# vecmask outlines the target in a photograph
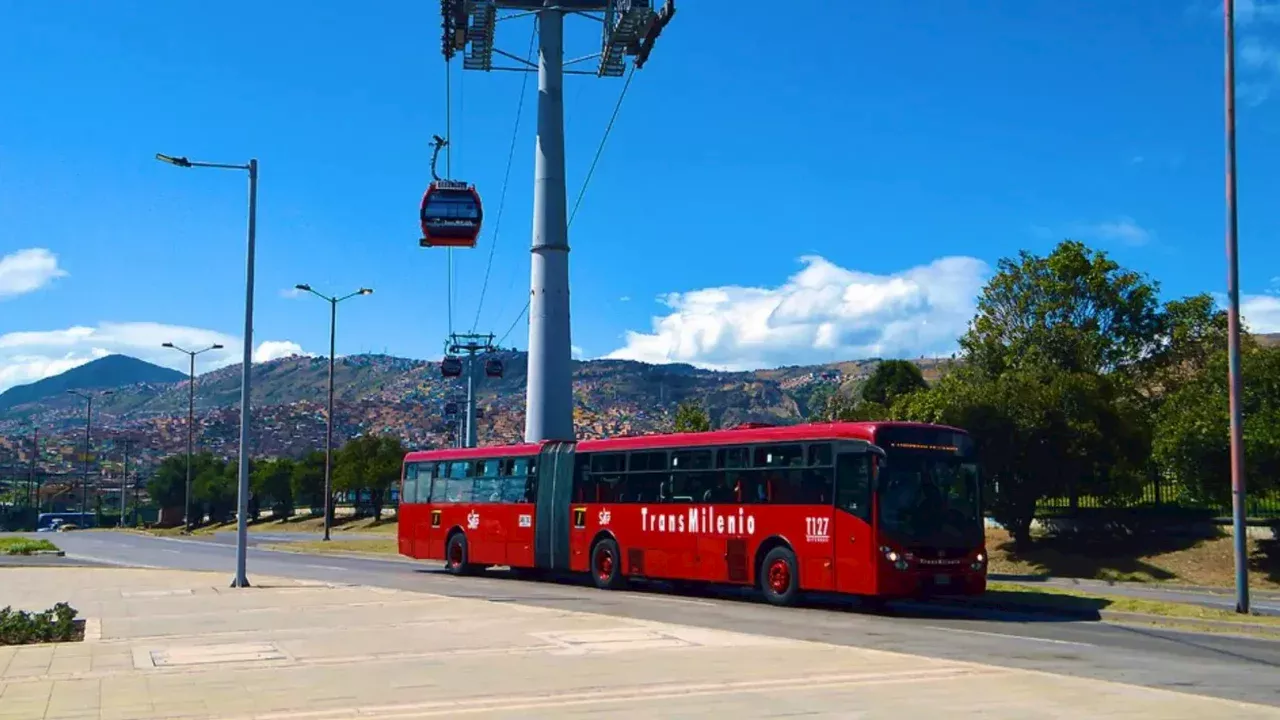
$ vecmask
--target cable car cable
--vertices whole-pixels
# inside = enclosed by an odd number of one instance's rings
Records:
[[[529,73],[522,73],[522,82],[506,168],[493,232],[491,236],[490,247],[481,290],[471,332],[474,333],[479,321],[485,298],[496,248],[496,243],[501,223],[507,190],[515,152],[524,101],[527,89]],[[536,18],[526,57],[526,62],[530,62],[534,50],[537,33]]]
[[[625,96],[635,73],[636,67],[632,64],[614,109],[583,183],[566,226],[566,230],[571,226],[584,198],[586,191],[602,153],[605,145],[617,118]],[[528,311],[532,299],[527,299],[525,306],[498,342],[499,346]]]
[[[446,151],[446,177],[452,180],[451,165],[451,149],[448,142],[451,136],[451,58],[446,58],[446,130],[444,147]],[[447,252],[447,327],[451,336],[453,332],[453,315],[454,277],[453,248],[448,247]],[[433,176],[434,174],[434,160],[433,162]]]

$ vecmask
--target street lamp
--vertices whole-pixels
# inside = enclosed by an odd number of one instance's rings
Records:
[[[297,284],[296,289],[311,293],[329,302],[331,306],[330,345],[328,376],[328,402],[326,440],[326,456],[324,494],[323,541],[330,540],[332,445],[334,393],[334,373],[336,312],[337,304],[352,297],[372,294],[373,290],[369,288],[362,288],[345,296],[327,296],[315,290],[308,284]]]
[[[248,497],[249,493],[249,443],[253,313],[258,163],[256,158],[243,165],[200,162],[194,162],[184,157],[173,157],[158,153],[154,156],[160,161],[182,168],[203,167],[221,169],[248,170],[249,184],[245,303],[240,420],[237,543],[237,559],[236,574],[231,587],[249,587],[246,574]]]
[[[182,348],[170,342],[164,342],[161,347],[174,349],[189,356],[189,394],[188,433],[185,494],[183,523],[185,531],[189,533],[192,528],[189,517],[191,505],[192,468],[194,416],[195,357],[201,353],[224,348],[221,344],[214,344],[201,350],[191,351]]]
[[[77,396],[87,401],[86,420],[86,428],[81,501],[80,516],[80,522],[84,523],[86,515],[87,488],[88,484],[89,468],[92,406],[94,395],[76,390],[66,390],[68,394]],[[99,396],[106,396],[114,394],[111,390],[100,391]]]

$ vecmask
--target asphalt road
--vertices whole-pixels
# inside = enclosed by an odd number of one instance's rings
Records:
[[[608,592],[569,583],[519,581],[501,574],[459,579],[439,572],[438,565],[405,560],[311,555],[249,548],[248,577],[270,575],[387,587],[649,620],[892,651],[1095,678],[1280,706],[1280,642],[1217,634],[1205,634],[1083,621],[1060,621],[1037,616],[924,607],[882,616],[853,611],[850,603],[779,609],[757,601],[710,595],[690,596],[640,590]],[[234,572],[234,546],[226,543],[109,532],[72,532],[54,538],[70,558],[112,564],[226,572],[229,583]]]

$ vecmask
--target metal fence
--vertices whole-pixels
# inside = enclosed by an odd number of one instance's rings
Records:
[[[1140,492],[1135,494],[1123,493],[1112,496],[1085,494],[1041,499],[1037,504],[1037,516],[1046,517],[1069,515],[1077,511],[1120,510],[1134,510],[1172,514],[1193,514],[1202,516],[1229,517],[1232,512],[1230,498],[1212,498],[1198,497],[1175,484],[1167,482],[1152,482],[1142,487]],[[1247,494],[1246,514],[1251,520],[1280,520],[1280,491],[1267,491]]]

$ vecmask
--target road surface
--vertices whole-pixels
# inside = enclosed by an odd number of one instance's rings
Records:
[[[694,596],[642,591],[602,591],[576,584],[520,581],[500,575],[457,578],[440,573],[438,565],[393,558],[355,558],[248,549],[248,580],[259,574],[395,588],[640,619],[970,661],[1135,684],[1280,706],[1280,642],[1094,622],[1063,621],[1028,615],[935,609],[881,616],[852,612],[845,606],[778,608],[754,601],[711,596]],[[227,572],[228,583],[234,573],[234,546],[225,543],[111,532],[72,532],[55,538],[68,557],[113,564]]]

